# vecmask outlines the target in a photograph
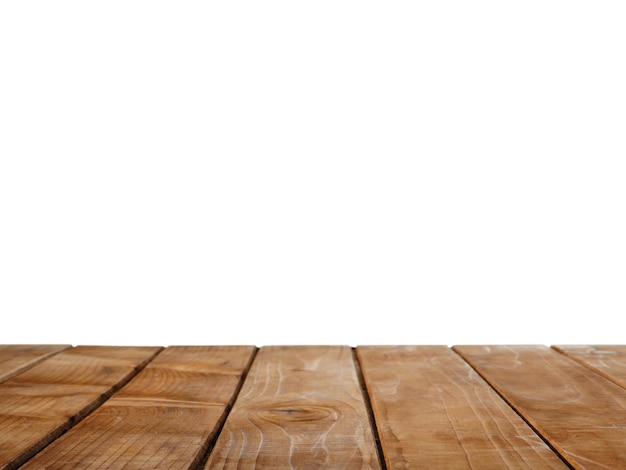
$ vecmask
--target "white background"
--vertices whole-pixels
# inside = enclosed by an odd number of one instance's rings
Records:
[[[293,344],[626,343],[621,320],[626,312],[626,6],[612,1],[358,1],[57,1],[2,1],[0,9],[0,343],[65,342],[75,344]]]

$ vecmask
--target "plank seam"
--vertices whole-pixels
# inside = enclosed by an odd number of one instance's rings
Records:
[[[550,443],[526,417],[518,410],[516,406],[511,403],[477,368],[458,351],[452,346],[452,351],[458,355],[463,360],[477,373],[498,396],[516,413],[533,431],[556,455],[569,469],[576,470],[576,468]]]
[[[56,429],[36,443],[29,449],[6,466],[5,470],[15,470],[30,460],[43,450],[100,407],[113,395],[120,390],[132,380],[137,375],[158,355],[166,348],[161,347],[156,352],[130,371],[125,377],[93,401],[68,419]]]
[[[57,351],[54,351],[27,364],[0,379],[0,384],[14,377],[27,371],[33,367],[40,364],[46,360],[62,352],[72,348],[74,346],[69,345]]]
[[[376,422],[371,399],[368,392],[367,387],[357,353],[355,348],[351,348],[353,360],[355,367],[357,376],[370,423],[380,464],[382,470],[387,470],[387,466],[385,456],[383,451],[381,439],[378,430],[378,426]]]
[[[235,404],[243,387],[245,381],[252,367],[252,365],[260,349],[257,346],[252,353],[246,366],[243,371],[233,394],[218,421],[214,432],[210,434],[206,441],[200,449],[196,457],[189,467],[190,470],[199,470],[203,469],[207,462],[224,427],[227,419]]]
[[[619,380],[614,378],[608,374],[601,370],[596,368],[590,364],[586,363],[583,359],[576,357],[563,350],[557,346],[553,345],[552,344],[551,348],[568,359],[569,359],[583,366],[587,369],[600,376],[604,379],[609,381],[613,383],[623,389],[626,389],[623,384],[619,382]]]

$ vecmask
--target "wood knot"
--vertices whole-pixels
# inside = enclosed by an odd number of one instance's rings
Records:
[[[341,413],[338,410],[330,407],[308,404],[298,404],[291,403],[287,404],[269,406],[255,410],[256,416],[263,420],[277,424],[291,422],[329,421],[336,421]]]

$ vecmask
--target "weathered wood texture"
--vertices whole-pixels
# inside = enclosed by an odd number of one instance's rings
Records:
[[[622,345],[599,345],[595,346],[591,345],[562,345],[560,346],[553,346],[554,349],[573,359],[626,389],[626,346]]]
[[[349,347],[264,347],[260,351],[205,468],[210,469],[262,468],[267,469],[374,469],[380,467],[368,414],[354,364],[352,352]]]
[[[626,390],[552,349],[542,346],[459,346],[454,349],[462,354],[491,385],[516,408],[518,412],[562,454],[573,467],[589,469],[626,469]]]
[[[68,349],[47,359],[28,370],[0,384],[0,469],[16,468],[56,438],[98,406],[112,393],[127,381],[158,352],[160,348],[134,347],[85,347]]]
[[[0,383],[24,371],[49,357],[70,347],[69,345],[0,345]]]
[[[252,346],[182,346],[163,348],[126,347],[0,346],[0,372],[6,379],[0,383],[0,469],[8,469],[168,469],[399,469],[403,468],[450,469],[574,468],[579,469],[626,469],[626,393],[624,369],[625,346],[459,346],[452,349],[444,346],[367,346],[354,349],[341,346],[272,346],[259,349]]]
[[[465,361],[445,346],[420,347],[400,346],[383,347],[359,347],[357,352],[365,380],[369,391],[388,469],[499,469],[563,469],[568,468],[532,430]]]
[[[129,469],[174,469],[193,468],[202,462],[210,441],[223,421],[226,408],[234,399],[235,393],[255,351],[253,346],[209,347],[171,347],[160,354],[126,386],[84,420],[27,463],[23,469]]]

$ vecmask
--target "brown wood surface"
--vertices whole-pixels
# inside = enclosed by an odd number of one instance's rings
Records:
[[[560,345],[553,348],[571,358],[591,369],[626,389],[626,345]]]
[[[0,345],[0,383],[24,371],[51,356],[72,346],[66,345]]]
[[[228,468],[301,469],[436,468],[449,469],[564,468],[566,460],[571,468],[626,469],[626,392],[624,370],[625,346],[455,346],[456,353],[445,346],[366,346],[355,349],[339,346],[266,346],[257,353],[253,346],[182,346],[166,348],[114,347],[13,346],[0,346],[0,371],[10,376],[0,383],[0,469],[77,469]]]
[[[533,427],[539,431],[575,468],[596,469],[626,469],[626,390],[611,382],[578,363],[545,346],[458,346],[454,349],[461,354],[499,391]]]
[[[203,460],[209,441],[223,422],[225,410],[231,402],[256,348],[249,346],[209,347],[170,347],[159,355],[127,385],[88,417],[28,462],[22,469],[129,469],[181,469],[196,466]]]
[[[358,347],[357,352],[363,374],[369,391],[388,469],[528,469],[566,469],[566,465],[466,362],[446,346],[391,346],[387,347]]]
[[[350,348],[337,346],[325,347],[265,347],[260,350],[238,398],[206,465],[207,469],[250,469],[254,468],[273,469],[370,469],[381,468],[364,399]]]
[[[104,401],[113,392],[127,381],[148,361],[158,352],[161,348],[141,347],[109,347],[85,346],[65,350],[28,370],[0,384],[0,459],[0,469],[16,468]]]

